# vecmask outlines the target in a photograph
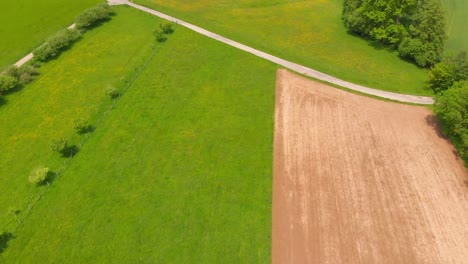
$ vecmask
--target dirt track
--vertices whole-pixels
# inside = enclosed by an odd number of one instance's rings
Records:
[[[468,188],[464,181],[468,176],[460,160],[455,156],[453,147],[444,139],[439,136],[432,123],[432,113],[426,108],[385,102],[345,92],[301,77],[281,69],[278,73],[276,98],[274,159],[272,253],[273,263],[392,263],[468,263]]]

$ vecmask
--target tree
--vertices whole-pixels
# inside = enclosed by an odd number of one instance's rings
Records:
[[[163,31],[159,30],[155,30],[153,33],[157,41],[161,43],[166,41],[167,39],[167,38],[164,33]]]
[[[114,99],[120,96],[121,94],[119,90],[120,89],[118,89],[114,87],[109,87],[105,89],[105,93],[112,99]]]
[[[70,147],[69,141],[63,138],[58,138],[54,140],[53,140],[50,146],[51,150],[55,152],[58,152],[64,154]]]
[[[166,34],[170,34],[174,32],[173,25],[170,23],[163,23],[165,24],[160,24],[160,28],[163,33]]]
[[[384,44],[392,48],[398,48],[401,57],[412,61],[420,66],[427,67],[431,66],[440,60],[442,54],[445,37],[445,21],[444,14],[440,0],[345,0],[343,7],[343,22],[350,32],[354,33],[359,35]]]
[[[445,134],[455,139],[455,144],[457,147],[461,156],[468,161],[468,84],[465,82],[455,82],[452,87],[436,95],[436,99],[435,110],[439,119],[442,123]]]
[[[47,181],[49,177],[50,173],[50,172],[49,168],[45,167],[38,167],[31,172],[28,178],[30,183],[37,185],[40,185]]]
[[[404,38],[398,48],[401,57],[414,61],[418,65],[424,67],[432,66],[441,59],[446,38],[445,28],[446,24],[442,5],[440,0],[420,0],[418,7],[413,15],[410,16],[408,30],[408,36]]]
[[[468,62],[465,52],[461,52],[456,56],[447,55],[441,62],[432,67],[429,73],[429,79],[428,84],[429,88],[433,89],[437,93],[449,89],[454,83],[459,81],[468,80]]]
[[[0,94],[8,91],[14,88],[15,88],[18,83],[18,80],[14,77],[13,76],[0,74]]]
[[[78,134],[83,134],[91,131],[92,127],[86,120],[80,119],[75,119],[73,122],[73,126],[75,130]]]

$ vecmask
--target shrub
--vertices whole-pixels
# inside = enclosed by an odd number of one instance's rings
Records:
[[[76,25],[76,28],[81,29],[85,29],[93,26],[102,21],[109,19],[111,13],[111,9],[109,5],[105,4],[100,4],[92,8],[86,10],[77,17],[75,21]]]
[[[52,36],[48,38],[46,42],[34,50],[33,53],[36,59],[40,61],[47,61],[47,60],[57,56],[64,50],[81,37],[81,33],[76,29],[63,29]]]
[[[40,185],[47,181],[49,177],[50,173],[49,168],[45,167],[38,167],[31,172],[28,179],[29,179],[29,182],[36,185]]]
[[[0,77],[0,94],[8,91],[14,88],[15,88],[18,83],[18,79],[17,79],[13,76],[1,74]]]
[[[121,93],[120,92],[117,88],[113,87],[108,87],[105,91],[108,96],[113,99],[114,99],[120,96]]]
[[[160,24],[160,28],[163,33],[166,34],[170,34],[174,32],[173,25],[170,23],[163,23],[165,24]]]
[[[167,39],[167,38],[164,33],[163,31],[159,30],[155,30],[154,33],[153,33],[157,41],[161,43],[166,41]]]
[[[73,122],[73,126],[75,130],[78,134],[83,134],[89,132],[91,127],[86,120],[79,119],[75,119]]]
[[[60,152],[58,153],[64,154],[70,147],[69,141],[63,138],[59,138],[54,140],[53,140],[50,146],[51,150],[55,152]]]

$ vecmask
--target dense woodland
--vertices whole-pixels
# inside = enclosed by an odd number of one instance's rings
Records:
[[[397,49],[401,57],[412,61],[422,67],[429,67],[441,60],[446,37],[444,12],[440,0],[344,0],[343,19],[345,25],[350,32],[389,46],[389,47]]]

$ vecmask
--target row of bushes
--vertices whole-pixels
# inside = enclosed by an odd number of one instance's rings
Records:
[[[100,4],[92,8],[86,10],[76,18],[75,23],[75,28],[67,29],[63,29],[47,39],[45,43],[44,43],[33,51],[34,56],[37,60],[42,61],[46,61],[57,56],[64,50],[70,47],[73,43],[79,39],[84,31],[89,28],[96,25],[101,22],[109,19],[111,14],[111,9],[109,5],[105,4]]]
[[[0,74],[0,95],[8,92],[14,89],[19,84],[27,84],[34,80],[34,76],[38,75],[37,65],[33,64],[26,64],[18,68],[16,66],[12,66],[8,68]]]
[[[53,58],[57,57],[60,53],[68,48],[81,37],[85,30],[97,25],[103,21],[108,20],[112,12],[111,7],[106,4],[100,4],[92,8],[86,10],[75,19],[75,28],[61,30],[48,38],[44,43],[35,49],[33,51],[33,63],[24,65],[18,68],[14,66],[8,68],[0,74],[0,95],[12,90],[20,84],[26,84],[32,81],[38,73],[39,64],[35,63],[34,61],[45,62]]]
[[[86,10],[77,17],[75,21],[76,25],[76,28],[80,29],[84,29],[92,27],[103,21],[105,21],[109,19],[112,12],[111,8],[109,5],[105,4],[100,4],[92,8]]]
[[[43,62],[58,56],[62,51],[70,47],[74,42],[80,38],[82,33],[76,29],[63,29],[58,32],[47,39],[45,43],[44,43],[38,47],[33,51],[34,57],[36,59]]]

